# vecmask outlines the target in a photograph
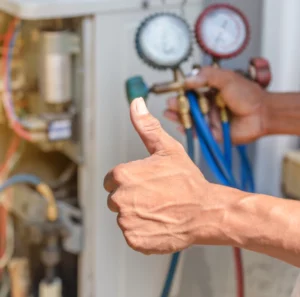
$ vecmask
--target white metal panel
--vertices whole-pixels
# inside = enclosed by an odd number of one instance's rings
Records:
[[[299,52],[300,44],[299,32],[300,22],[300,0],[288,0],[282,1],[264,0],[264,17],[262,43],[262,56],[267,57],[272,65],[273,79],[271,90],[276,92],[295,91],[299,91],[300,83],[300,56]],[[276,136],[272,137],[268,137],[259,141],[257,145],[257,157],[255,169],[257,188],[259,192],[270,194],[277,196],[281,196],[281,170],[282,158],[287,151],[294,149],[298,147],[298,138],[287,136]]]
[[[92,228],[90,233],[87,229],[86,240],[86,251],[82,259],[88,263],[83,263],[85,268],[82,272],[82,296],[86,296],[84,290],[88,288],[85,284],[90,284],[91,290],[88,296],[131,297],[154,297],[160,294],[169,264],[170,256],[156,256],[146,257],[129,249],[116,223],[116,216],[108,210],[106,200],[107,194],[103,189],[102,181],[106,173],[112,168],[120,163],[138,159],[147,156],[145,148],[133,129],[129,119],[129,110],[125,94],[125,80],[132,75],[143,74],[148,83],[172,79],[171,72],[159,72],[152,69],[142,63],[137,56],[134,47],[134,37],[136,29],[141,20],[156,10],[134,10],[120,13],[96,15],[94,21],[93,41],[94,45],[91,59],[86,58],[89,62],[93,61],[94,73],[85,80],[87,84],[86,92],[94,98],[87,101],[88,108],[90,120],[86,120],[86,125],[92,125],[85,139],[87,143],[85,155],[88,159],[87,168],[83,168],[81,176],[83,178],[82,193],[88,201],[85,205],[85,216],[88,221],[86,228]],[[162,118],[162,111],[165,106],[164,97],[150,96],[149,107],[153,114],[159,118],[167,130],[174,136],[181,138],[172,124]],[[201,1],[196,4],[186,6],[185,13],[192,25],[201,9]],[[191,63],[200,61],[200,56],[195,57],[183,68],[191,70]],[[173,9],[174,13],[180,11],[177,4],[177,9]],[[89,86],[92,90],[89,94]]]
[[[54,18],[92,15],[98,13],[110,13],[114,11],[118,12],[124,10],[141,9],[145,0],[25,0],[0,0],[0,9],[23,19],[37,19]],[[186,0],[148,0],[151,8],[166,5],[174,5],[178,6]],[[187,0],[187,2],[197,4],[199,0]]]

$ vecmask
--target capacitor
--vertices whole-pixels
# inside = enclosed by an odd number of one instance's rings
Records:
[[[40,58],[39,81],[39,85],[42,99],[49,104],[63,104],[70,103],[72,99],[72,55],[78,51],[78,47],[76,44],[76,34],[66,31],[49,31],[45,30],[41,32],[40,47]]]

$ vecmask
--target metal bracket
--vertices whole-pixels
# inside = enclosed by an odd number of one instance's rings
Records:
[[[11,199],[10,211],[23,221],[27,223],[36,225],[45,223],[46,217],[46,204],[44,200],[34,191],[28,187],[24,186],[16,186],[14,193],[12,201]],[[82,214],[81,210],[75,207],[64,202],[58,201],[58,205],[60,217],[59,216],[60,220],[63,225],[68,231],[68,236],[63,239],[63,246],[64,250],[68,252],[73,254],[77,254],[82,251],[83,241],[83,231]]]
[[[63,225],[68,229],[69,235],[63,241],[63,246],[64,250],[70,253],[74,254],[78,254],[82,251],[83,247],[83,231],[82,218],[82,214],[81,210],[63,202],[59,202],[59,211],[61,220]]]

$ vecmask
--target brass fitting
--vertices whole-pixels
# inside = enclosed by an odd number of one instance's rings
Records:
[[[228,123],[229,121],[228,113],[226,109],[227,108],[221,108],[220,111],[220,115],[222,123]]]
[[[221,109],[224,109],[226,106],[224,101],[221,95],[219,94],[217,94],[215,98],[216,105]]]
[[[199,97],[199,105],[201,110],[204,115],[207,115],[209,112],[209,103],[207,98],[202,94],[200,94]]]
[[[152,92],[156,94],[162,94],[170,92],[176,92],[181,89],[183,88],[183,82],[177,81],[169,82],[158,84],[153,85],[150,90]]]
[[[184,92],[181,92],[177,98],[178,102],[179,111],[181,118],[182,123],[185,129],[189,129],[192,128],[192,120],[190,114],[190,106],[188,100],[184,94]]]

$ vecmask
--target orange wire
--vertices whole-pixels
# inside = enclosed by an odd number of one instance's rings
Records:
[[[4,41],[3,62],[3,68],[4,82],[6,86],[8,77],[8,74],[7,76],[8,66],[8,57],[10,42],[13,36],[16,25],[19,21],[16,17],[11,23],[7,32],[5,35]],[[10,122],[12,128],[17,135],[24,139],[28,141],[31,141],[31,134],[23,128],[21,124],[14,118],[13,111],[9,106],[7,100],[4,95],[3,97],[4,109],[5,109],[8,119]]]
[[[13,136],[13,138],[9,147],[6,154],[4,162],[0,169],[0,180],[2,180],[5,176],[7,172],[9,165],[10,162],[12,158],[18,149],[20,144],[20,138],[16,136]],[[6,246],[6,234],[7,216],[7,212],[6,207],[0,204],[0,258],[4,255]],[[4,271],[0,270],[0,279],[1,277],[3,272]]]

